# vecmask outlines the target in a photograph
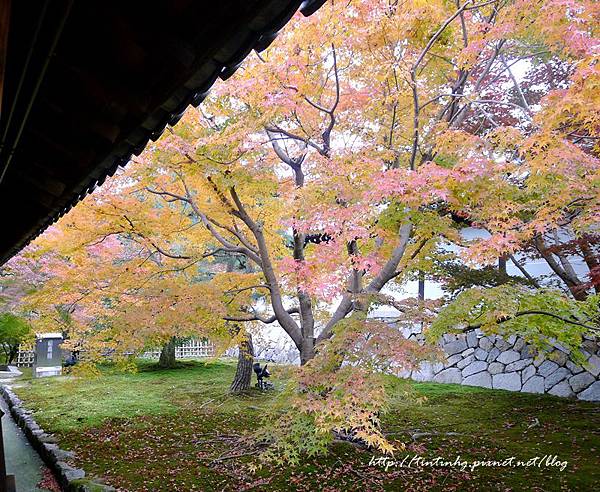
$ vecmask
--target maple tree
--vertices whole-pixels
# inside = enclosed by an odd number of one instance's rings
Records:
[[[84,306],[75,313],[78,336],[103,354],[108,349],[126,354],[156,340],[166,342],[175,336],[205,336],[231,344],[231,336],[244,338],[243,323],[277,323],[297,347],[303,367],[298,374],[298,391],[286,422],[298,431],[275,436],[290,460],[303,450],[321,449],[330,437],[328,430],[353,430],[359,437],[383,450],[391,449],[377,428],[378,411],[386,400],[381,371],[412,368],[432,351],[401,338],[398,328],[367,318],[371,307],[389,303],[401,311],[399,325],[434,322],[436,306],[414,299],[396,300],[384,291],[433,270],[447,243],[461,246],[460,259],[485,265],[535,246],[581,304],[550,303],[558,294],[501,286],[483,295],[476,289],[460,294],[433,325],[432,334],[469,323],[475,306],[489,305],[482,328],[520,330],[533,341],[559,336],[575,348],[577,337],[595,328],[595,297],[581,292],[597,285],[600,161],[598,108],[600,80],[597,2],[584,0],[508,1],[363,1],[331,2],[311,19],[294,20],[265,53],[252,55],[228,83],[218,86],[198,109],[192,109],[122,172],[87,199],[38,242],[42,252],[59,254],[38,305]],[[588,278],[573,282],[567,252],[550,251],[544,241],[558,233],[574,242],[586,259]],[[460,234],[461,221],[489,231],[489,237],[466,242]],[[532,331],[528,323],[550,323],[552,329]],[[515,300],[526,300],[531,309],[513,309]],[[286,436],[293,436],[294,448],[286,446]]]
[[[574,299],[585,300],[591,292],[600,293],[600,271],[598,262],[600,242],[597,235],[586,232],[578,236],[574,235],[567,227],[562,226],[547,234],[536,235],[525,250],[527,257],[535,259],[540,258],[544,260],[551,270],[551,277],[556,279],[557,286],[566,290]],[[578,272],[574,265],[580,265]],[[585,266],[582,273],[582,264]]]

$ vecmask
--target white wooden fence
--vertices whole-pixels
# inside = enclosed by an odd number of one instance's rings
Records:
[[[210,357],[214,355],[215,351],[215,347],[209,340],[203,339],[191,339],[176,347],[175,352],[176,358],[183,359],[189,359]],[[34,362],[34,351],[30,350],[20,350],[17,356],[16,365],[22,367],[31,367]],[[161,350],[159,348],[144,352],[141,357],[150,359],[159,358]]]
[[[203,339],[191,339],[176,347],[175,352],[176,358],[183,358],[188,359],[210,357],[214,355],[215,351],[215,347],[209,340]],[[147,358],[159,358],[161,350],[159,348],[143,353],[140,357]]]
[[[17,355],[16,365],[20,367],[31,367],[34,362],[34,350],[20,350]]]

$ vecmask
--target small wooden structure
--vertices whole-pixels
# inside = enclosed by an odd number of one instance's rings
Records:
[[[33,377],[57,376],[62,374],[62,354],[61,345],[63,338],[62,333],[45,333],[36,335],[35,354],[35,360],[33,368]]]

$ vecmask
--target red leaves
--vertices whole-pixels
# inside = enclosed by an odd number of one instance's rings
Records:
[[[38,488],[47,490],[51,492],[61,492],[61,488],[53,474],[50,469],[44,466],[42,469],[42,478],[37,485]]]

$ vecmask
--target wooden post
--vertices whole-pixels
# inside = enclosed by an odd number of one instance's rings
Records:
[[[423,272],[419,272],[418,283],[418,298],[421,302],[425,300],[425,278]]]
[[[16,492],[15,477],[12,475],[6,475],[5,455],[4,450],[4,445],[2,427],[2,417],[4,416],[4,412],[0,408],[0,492]]]

